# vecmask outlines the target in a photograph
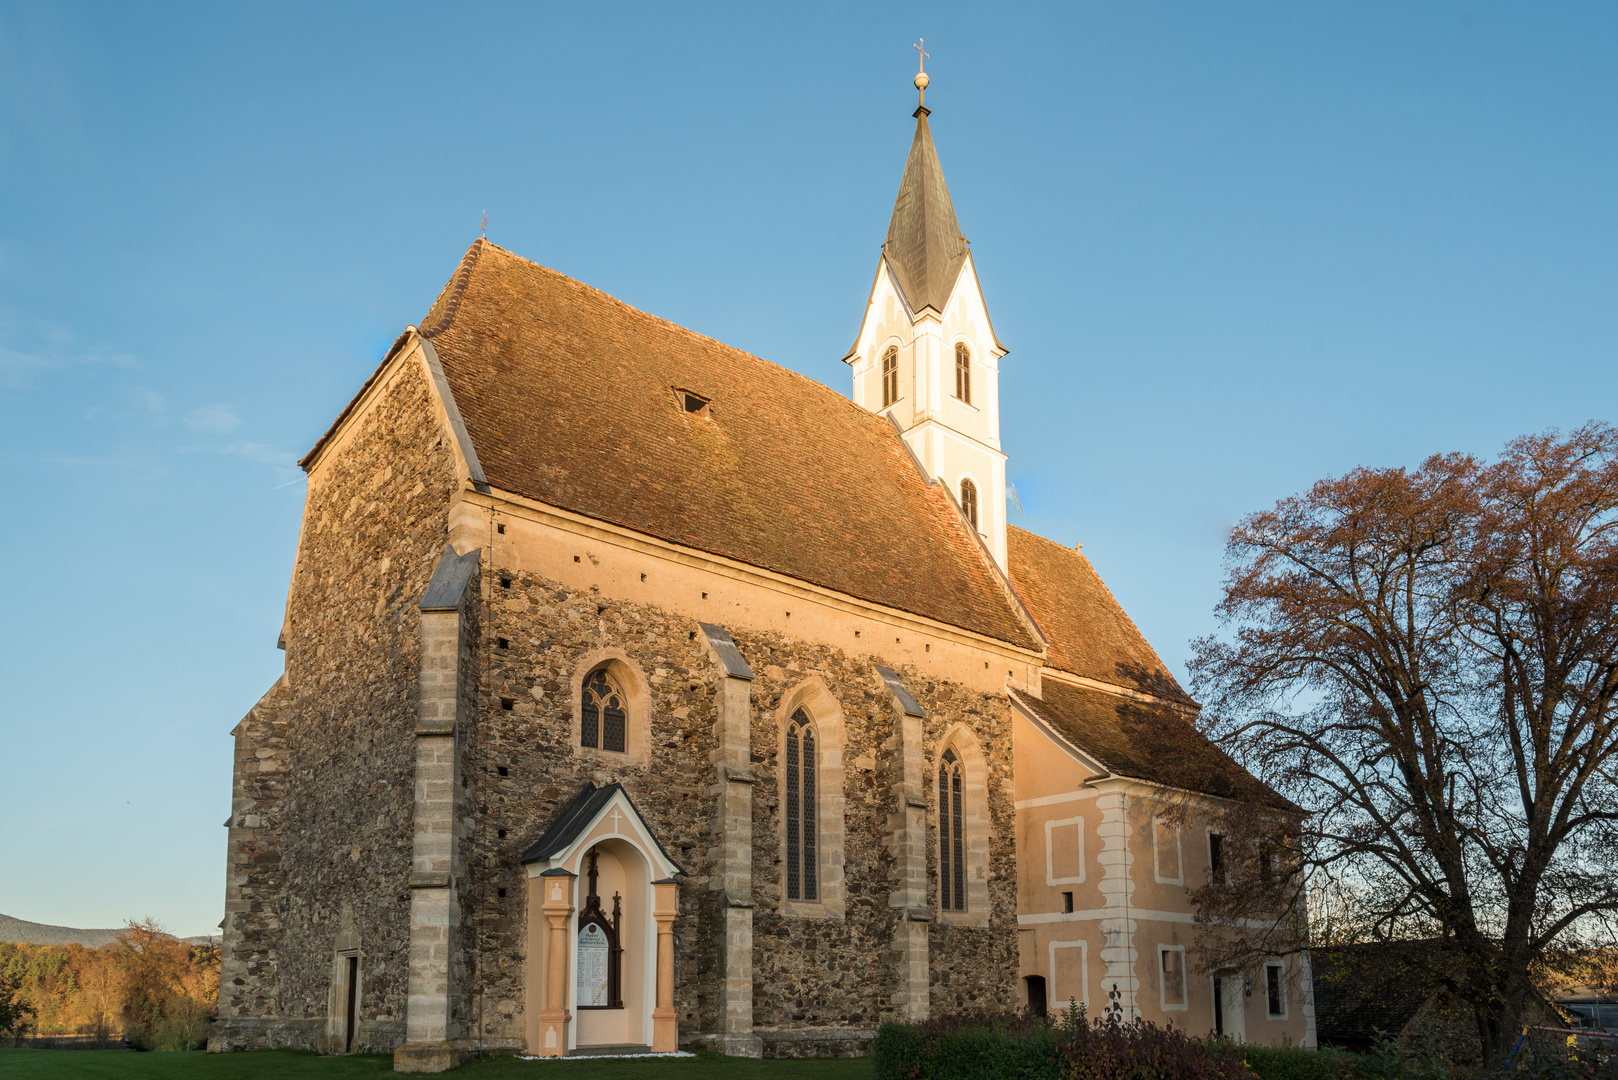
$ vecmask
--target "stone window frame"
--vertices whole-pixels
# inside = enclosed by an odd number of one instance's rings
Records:
[[[990,838],[993,828],[987,797],[987,760],[976,733],[959,722],[951,727],[938,742],[928,764],[926,788],[932,811],[929,827],[929,863],[931,867],[933,906],[938,922],[981,927],[990,926],[990,897],[988,883]],[[963,785],[963,811],[966,876],[966,908],[961,910],[943,908],[941,892],[943,885],[938,855],[940,816],[937,804],[937,775],[945,753],[952,749],[961,766]]]
[[[843,919],[846,908],[844,872],[846,803],[843,760],[847,727],[840,703],[820,678],[812,677],[796,685],[783,695],[775,711],[777,802],[775,831],[778,844],[778,880],[781,914],[803,918]],[[785,853],[787,849],[785,798],[786,786],[786,734],[793,715],[801,708],[810,720],[817,736],[817,850],[818,898],[814,900],[788,900]]]
[[[1164,1012],[1189,1010],[1189,972],[1186,966],[1186,948],[1182,945],[1160,943],[1157,947],[1157,964],[1154,974],[1159,985],[1161,1007]],[[1169,953],[1178,953],[1181,988],[1181,1001],[1177,1004],[1168,1002],[1163,957]]]
[[[631,764],[644,766],[650,762],[650,715],[651,697],[650,684],[640,666],[621,649],[605,648],[592,651],[578,662],[571,683],[571,708],[570,741],[573,752],[579,756],[613,765]],[[581,745],[584,684],[596,671],[603,668],[619,689],[625,701],[626,723],[625,751],[621,752]]]
[[[1154,881],[1158,884],[1184,885],[1183,831],[1177,821],[1158,815],[1151,818]],[[1163,852],[1160,839],[1164,831],[1171,831],[1174,839],[1174,865],[1177,871],[1173,877],[1162,874]]]
[[[1088,941],[1084,939],[1071,940],[1052,940],[1047,944],[1048,968],[1047,989],[1048,1009],[1052,1011],[1066,1006],[1070,999],[1075,999],[1079,1005],[1088,1008],[1089,998]],[[1067,996],[1057,1001],[1057,949],[1079,949],[1079,959],[1081,991],[1078,995],[1071,994],[1071,987]]]
[[[1046,883],[1049,888],[1064,884],[1082,884],[1086,882],[1086,840],[1085,833],[1086,819],[1082,816],[1060,819],[1050,819],[1045,822]],[[1078,876],[1057,876],[1055,872],[1055,829],[1075,825],[1077,834],[1078,860]]]

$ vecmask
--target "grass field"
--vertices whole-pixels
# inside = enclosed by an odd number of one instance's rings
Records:
[[[0,1049],[0,1078],[22,1080],[68,1078],[105,1078],[211,1080],[330,1080],[393,1075],[391,1055],[328,1057],[288,1051],[263,1051],[226,1054],[56,1050]],[[693,1059],[579,1059],[523,1061],[506,1055],[479,1058],[455,1070],[452,1075],[477,1080],[502,1080],[519,1077],[549,1080],[687,1080],[712,1077],[722,1080],[870,1080],[874,1075],[871,1059],[762,1061],[703,1055]]]

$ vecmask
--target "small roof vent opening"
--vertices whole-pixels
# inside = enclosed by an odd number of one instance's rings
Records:
[[[684,412],[706,419],[711,418],[711,400],[694,392],[675,387],[674,392],[677,400]]]

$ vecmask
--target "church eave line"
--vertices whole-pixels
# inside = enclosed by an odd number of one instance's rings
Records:
[[[888,605],[705,550],[676,543],[632,528],[552,505],[495,487],[487,494],[465,491],[468,503],[499,510],[641,553],[668,559],[790,595],[895,624],[910,624],[912,631],[999,653],[1020,662],[1042,661],[1045,650],[1002,639],[898,607]]]

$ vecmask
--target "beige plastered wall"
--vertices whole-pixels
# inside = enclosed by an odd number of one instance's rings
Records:
[[[1184,795],[1137,782],[1101,779],[1098,766],[1056,742],[1019,713],[1013,723],[1018,860],[1019,976],[1039,975],[1046,979],[1048,1008],[1058,1009],[1077,999],[1095,1017],[1111,1004],[1110,991],[1117,985],[1126,1014],[1200,1033],[1213,1028],[1212,975],[1200,969],[1190,891],[1208,882],[1207,825],[1185,810]],[[1240,975],[1251,982],[1252,994],[1243,998],[1246,1039],[1251,1042],[1308,1041],[1305,989],[1297,957],[1285,958],[1287,1017],[1270,1019],[1261,964]],[[1159,947],[1184,950],[1184,1005],[1165,1000]],[[1178,835],[1178,849],[1159,866],[1158,847],[1168,849]],[[1065,892],[1072,892],[1072,912],[1065,911]]]

